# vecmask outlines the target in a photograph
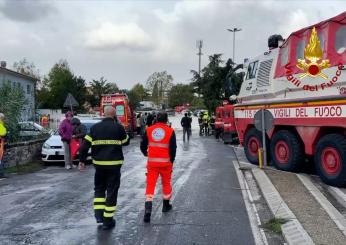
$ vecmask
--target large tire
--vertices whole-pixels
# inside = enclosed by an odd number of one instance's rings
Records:
[[[259,148],[262,148],[262,133],[255,128],[252,128],[247,131],[245,135],[244,146],[245,155],[250,163],[257,165],[259,164],[258,151]],[[266,142],[267,148],[268,149],[269,138],[266,138]]]
[[[315,155],[315,163],[316,169],[319,175],[323,182],[327,184],[339,187],[346,187],[346,137],[340,134],[328,134],[320,139],[317,145]]]
[[[305,158],[304,147],[297,135],[290,131],[286,130],[281,130],[274,134],[271,140],[270,147],[270,152],[273,165],[278,169],[286,171],[297,172],[301,167],[304,163]]]

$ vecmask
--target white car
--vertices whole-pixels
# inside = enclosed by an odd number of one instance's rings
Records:
[[[41,155],[42,157],[42,161],[45,162],[63,162],[64,160],[64,148],[63,143],[60,136],[58,132],[58,130],[56,130],[48,140],[46,140],[42,147]],[[81,123],[85,125],[87,128],[88,132],[93,125],[99,122],[100,122],[100,120],[94,119],[80,119]],[[91,151],[90,149],[88,155],[88,160],[92,160],[91,159],[90,155]]]

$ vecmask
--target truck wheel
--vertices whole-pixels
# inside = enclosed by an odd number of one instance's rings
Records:
[[[261,147],[262,149],[262,133],[255,128],[252,128],[246,132],[245,137],[244,144],[244,148],[245,154],[249,162],[253,164],[258,165],[259,164],[258,151]],[[266,142],[268,145],[269,140],[267,138]]]
[[[321,138],[318,143],[316,148],[315,159],[315,163],[316,169],[319,175],[323,182],[330,185],[341,187],[346,187],[346,139],[344,135],[338,134],[330,134]]]
[[[290,171],[294,172],[298,171],[304,162],[305,154],[303,145],[297,136],[293,132],[286,130],[281,130],[275,133],[271,141],[270,146],[270,151],[272,158],[272,162],[274,166],[278,169],[286,171]]]

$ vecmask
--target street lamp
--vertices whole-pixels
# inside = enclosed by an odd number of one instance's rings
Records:
[[[235,33],[241,31],[241,29],[235,28],[231,29],[227,29],[228,31],[233,32],[233,61],[235,64]]]

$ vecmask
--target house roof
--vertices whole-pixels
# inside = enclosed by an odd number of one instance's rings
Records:
[[[38,81],[40,79],[35,78],[31,76],[20,73],[3,67],[0,67],[0,74],[1,72],[5,73],[10,74],[14,76],[20,77],[34,82]]]

